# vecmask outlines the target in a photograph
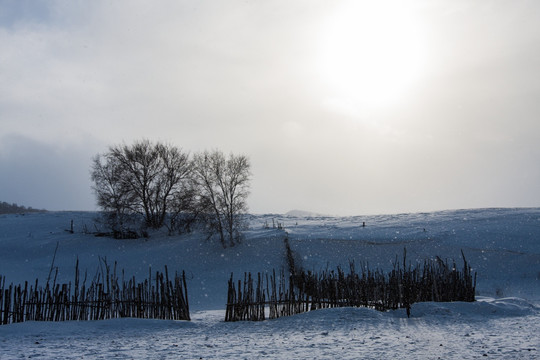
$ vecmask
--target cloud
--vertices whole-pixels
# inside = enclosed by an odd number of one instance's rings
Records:
[[[36,141],[20,135],[8,135],[0,138],[0,200],[36,208],[44,208],[48,210],[95,210],[95,204],[90,188],[90,167],[92,154],[87,142],[76,145],[72,144],[53,145]]]
[[[540,51],[534,46],[540,39],[533,3],[451,6],[439,0],[417,8],[427,30],[429,54],[424,77],[399,105],[368,112],[356,103],[330,97],[316,65],[322,24],[336,5],[328,2],[298,1],[257,2],[253,1],[104,1],[72,2],[54,1],[3,1],[0,6],[0,69],[0,151],[1,201],[11,201],[30,206],[57,209],[90,209],[95,207],[88,177],[91,157],[111,145],[143,138],[166,141],[192,152],[217,148],[251,156],[254,176],[250,206],[254,212],[283,212],[297,208],[323,213],[350,214],[426,210],[452,207],[511,206],[532,206],[540,201],[538,165],[540,133],[538,100]]]

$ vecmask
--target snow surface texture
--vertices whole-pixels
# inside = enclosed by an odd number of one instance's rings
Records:
[[[84,229],[93,230],[95,214],[68,212],[0,216],[0,274],[5,275],[7,283],[39,280],[43,284],[47,278],[57,243],[58,249],[54,264],[59,269],[58,282],[73,282],[75,258],[91,277],[99,266],[98,257],[106,258],[110,265],[116,260],[127,276],[135,275],[139,281],[147,277],[149,265],[155,272],[167,264],[170,272],[185,270],[188,276],[188,289],[193,321],[189,322],[129,319],[83,322],[46,323],[32,322],[0,326],[0,359],[40,358],[45,359],[145,359],[254,358],[311,359],[378,359],[396,357],[407,359],[450,359],[473,358],[540,359],[540,209],[481,209],[412,214],[336,218],[299,213],[250,216],[250,227],[243,242],[236,247],[224,249],[215,241],[208,242],[199,234],[170,237],[157,232],[148,240],[113,240],[84,234]],[[339,266],[348,267],[349,261],[354,261],[357,268],[368,263],[370,268],[391,269],[393,261],[402,259],[403,247],[407,247],[407,260],[414,262],[439,256],[462,267],[461,248],[478,276],[478,301],[474,303],[419,303],[413,305],[410,320],[403,310],[384,312],[360,308],[326,309],[259,323],[223,323],[228,279],[232,271],[238,279],[246,271],[263,272],[286,267],[284,244],[285,230],[298,262],[306,269],[319,270]],[[284,231],[272,228],[272,223],[284,225]],[[66,232],[74,220],[75,234]]]

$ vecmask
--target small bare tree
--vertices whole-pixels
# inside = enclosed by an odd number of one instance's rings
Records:
[[[227,246],[227,240],[231,247],[240,240],[240,231],[244,225],[244,216],[247,211],[247,197],[249,193],[250,180],[251,176],[249,159],[243,155],[230,155],[227,159],[222,152],[216,150],[211,152],[206,151],[200,154],[196,154],[194,158],[194,177],[199,189],[201,212],[212,235],[217,234],[223,246]]]

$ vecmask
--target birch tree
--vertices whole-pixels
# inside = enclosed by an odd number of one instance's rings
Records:
[[[223,246],[234,246],[240,239],[242,227],[244,226],[244,216],[247,211],[247,198],[249,194],[249,189],[251,176],[249,159],[243,155],[236,155],[230,154],[227,158],[221,151],[215,150],[211,152],[206,151],[194,156],[194,178],[198,186],[200,205],[203,209],[202,213],[208,228],[211,234],[217,234]]]

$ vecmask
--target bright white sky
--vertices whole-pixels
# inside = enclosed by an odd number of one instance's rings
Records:
[[[89,178],[91,158],[111,145],[143,138],[168,142],[191,152],[210,149],[246,154],[251,158],[253,174],[250,210],[255,213],[285,212],[294,209],[339,215],[412,212],[454,208],[540,206],[540,1],[450,1],[434,0],[404,1],[200,1],[106,1],[0,0],[0,200],[51,210],[92,210],[96,208]]]

